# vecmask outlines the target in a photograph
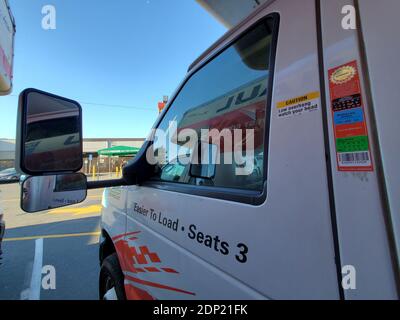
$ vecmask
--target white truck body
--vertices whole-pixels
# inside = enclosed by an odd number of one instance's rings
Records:
[[[6,95],[10,93],[12,89],[13,69],[14,47],[14,40],[16,29],[14,20],[7,0],[0,0],[0,95]]]
[[[13,68],[14,46],[14,37],[16,32],[14,19],[8,4],[8,0],[0,0],[0,96],[9,94],[12,89],[12,72]],[[5,230],[5,224],[3,218],[3,210],[0,206],[0,257],[2,253],[1,244]]]
[[[208,187],[152,180],[139,185],[105,189],[102,202],[102,242],[111,241],[117,253],[124,276],[126,297],[134,299],[399,299],[400,214],[400,172],[398,167],[400,151],[397,77],[400,72],[400,44],[395,39],[400,26],[396,16],[400,9],[400,1],[388,0],[383,3],[372,0],[348,1],[276,0],[268,1],[219,40],[192,65],[185,80],[163,112],[155,126],[159,126],[174,112],[176,101],[192,78],[256,25],[268,17],[279,19],[273,30],[273,56],[268,77],[272,79],[265,100],[266,153],[262,154],[267,169],[263,189],[252,201],[243,200],[252,192]],[[356,29],[344,29],[342,8],[353,4],[360,19]],[[353,268],[356,273],[355,287],[342,286],[342,278]],[[303,107],[298,101],[312,102]]]

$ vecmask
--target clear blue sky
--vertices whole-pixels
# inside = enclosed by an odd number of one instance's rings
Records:
[[[77,100],[82,104],[83,110],[84,137],[146,137],[158,115],[157,102],[174,91],[185,75],[188,65],[224,33],[226,29],[193,0],[116,0],[110,1],[88,0],[10,0],[10,5],[16,19],[17,29],[14,68],[14,87],[12,96],[0,97],[0,138],[14,138],[18,95],[24,88],[32,87]],[[54,5],[57,11],[57,30],[42,30],[42,7],[48,4]],[[115,107],[89,104],[84,102],[111,105]]]

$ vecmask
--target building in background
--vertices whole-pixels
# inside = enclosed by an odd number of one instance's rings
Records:
[[[110,148],[118,146],[122,146],[140,148],[143,144],[145,140],[144,138],[88,138],[83,140],[83,154],[84,162],[82,170],[85,174],[93,174],[93,170],[98,173],[115,172],[121,168],[124,164],[133,158],[132,156],[117,156],[111,157],[103,156],[99,156],[98,151],[104,149]]]
[[[0,171],[9,168],[14,167],[15,153],[15,140],[7,139],[0,139]]]
[[[88,138],[83,140],[83,151],[84,163],[82,171],[88,174],[93,173],[93,166],[95,166],[97,172],[115,172],[116,168],[121,166],[128,161],[133,157],[102,157],[98,155],[98,150],[109,148],[116,146],[124,146],[140,148],[143,144],[145,140],[144,138]],[[14,167],[15,155],[15,140],[11,139],[0,139],[0,170],[8,168]]]

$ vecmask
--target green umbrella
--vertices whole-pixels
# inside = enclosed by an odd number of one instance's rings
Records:
[[[140,148],[125,146],[114,146],[114,147],[98,150],[98,154],[104,156],[133,156],[137,154],[139,152]]]

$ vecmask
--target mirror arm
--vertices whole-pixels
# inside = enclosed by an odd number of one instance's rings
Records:
[[[154,166],[148,163],[146,156],[147,150],[152,146],[153,142],[148,140],[146,140],[141,148],[139,152],[133,160],[132,162],[131,162],[123,168],[123,176],[126,182],[126,185],[139,185],[151,177],[154,172]]]
[[[122,179],[117,179],[98,181],[88,181],[87,184],[87,189],[98,189],[102,188],[115,187],[128,185],[125,180],[126,179],[120,178]]]

